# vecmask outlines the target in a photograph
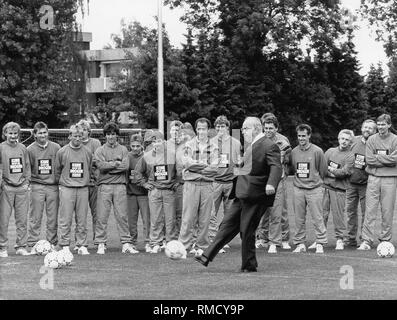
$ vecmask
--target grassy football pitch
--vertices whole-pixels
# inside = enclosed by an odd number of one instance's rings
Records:
[[[361,252],[349,247],[339,252],[334,250],[335,242],[331,216],[328,228],[328,244],[323,255],[317,255],[312,251],[299,254],[279,249],[279,254],[270,254],[264,249],[256,250],[259,266],[257,273],[237,273],[240,263],[240,241],[237,236],[231,243],[231,247],[226,254],[219,254],[207,269],[195,262],[191,256],[185,260],[175,261],[168,259],[163,253],[155,254],[144,253],[140,227],[139,246],[141,253],[134,255],[122,255],[114,218],[112,215],[109,222],[109,235],[108,250],[104,256],[98,256],[90,241],[89,256],[75,256],[72,266],[54,270],[54,288],[50,290],[41,290],[40,283],[43,276],[39,271],[44,262],[42,256],[16,256],[13,247],[15,243],[15,223],[12,217],[9,229],[9,257],[0,261],[0,299],[64,299],[79,300],[84,299],[179,300],[209,300],[228,299],[232,300],[293,299],[395,299],[397,295],[397,255],[388,259],[378,258],[375,250]],[[311,218],[307,218],[308,233],[307,246],[314,240],[314,235]],[[290,225],[292,236],[294,233],[294,219],[289,200]],[[89,239],[93,238],[90,224],[89,229]],[[347,272],[353,277],[346,282]],[[379,218],[375,229],[379,232]],[[397,225],[395,214],[394,233]]]

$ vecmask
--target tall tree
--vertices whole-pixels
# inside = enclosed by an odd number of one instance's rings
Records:
[[[11,120],[19,122],[24,126],[32,126],[37,120],[44,120],[51,126],[59,126],[61,122],[61,115],[73,102],[71,98],[74,88],[74,82],[76,75],[73,71],[75,52],[72,33],[76,31],[75,16],[78,9],[82,4],[82,0],[52,0],[46,3],[52,7],[54,14],[54,20],[53,27],[48,24],[49,28],[44,28],[41,24],[44,15],[40,11],[44,1],[36,0],[25,1],[21,0],[0,0],[0,117],[0,122],[4,123]]]
[[[388,108],[387,104],[386,95],[386,85],[384,73],[381,63],[379,63],[377,69],[372,63],[371,65],[365,81],[365,87],[369,105],[368,116],[375,118],[381,114],[386,113]]]

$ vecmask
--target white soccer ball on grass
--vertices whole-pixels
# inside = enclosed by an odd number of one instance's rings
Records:
[[[46,240],[40,240],[33,246],[32,251],[32,252],[38,255],[45,255],[52,251],[52,247],[50,243]]]
[[[186,259],[187,253],[187,252],[183,244],[179,241],[175,240],[171,240],[166,244],[165,251],[166,256],[171,259],[175,260]]]
[[[59,268],[60,266],[59,262],[58,261],[58,253],[57,251],[53,251],[46,254],[46,256],[44,258],[44,266],[51,268]]]
[[[377,253],[379,257],[386,258],[390,258],[394,255],[395,251],[395,249],[394,245],[390,242],[386,241],[382,241],[377,247]]]

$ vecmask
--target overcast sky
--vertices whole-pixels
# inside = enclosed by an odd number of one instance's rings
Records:
[[[136,20],[145,26],[156,28],[157,24],[154,18],[157,14],[157,0],[92,0],[89,4],[89,14],[85,15],[84,19],[79,18],[84,32],[92,32],[93,38],[91,45],[91,50],[102,49],[106,44],[111,43],[111,33],[120,33],[120,22],[123,17],[127,22]],[[358,58],[362,67],[360,73],[364,75],[368,70],[371,63],[377,64],[378,61],[382,61],[386,70],[386,58],[382,44],[375,41],[369,29],[362,21],[360,24],[360,30],[356,31],[355,42],[358,53]],[[184,40],[183,34],[186,33],[186,26],[178,20],[183,11],[180,9],[171,10],[164,6],[163,11],[163,19],[172,44],[179,47]],[[342,0],[342,4],[352,9],[358,8],[360,4],[360,0]]]

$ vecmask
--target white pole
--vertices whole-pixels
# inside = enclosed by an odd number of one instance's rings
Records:
[[[163,0],[158,0],[158,130],[164,134],[164,94],[163,73],[163,51],[162,28],[162,14]]]

